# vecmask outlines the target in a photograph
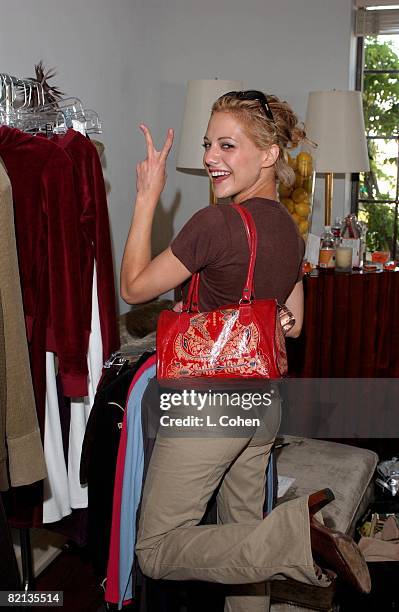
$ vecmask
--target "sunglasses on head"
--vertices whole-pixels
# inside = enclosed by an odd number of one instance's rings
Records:
[[[235,97],[241,100],[251,100],[258,101],[261,105],[264,112],[267,118],[274,123],[274,118],[266,97],[264,93],[260,91],[256,90],[248,90],[244,91],[232,91],[227,93],[222,97],[227,96]]]

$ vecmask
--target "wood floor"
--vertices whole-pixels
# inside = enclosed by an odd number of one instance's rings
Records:
[[[35,590],[40,591],[62,590],[64,595],[64,606],[61,608],[63,612],[95,612],[106,609],[102,606],[103,599],[102,590],[98,585],[90,563],[84,550],[73,545],[65,547],[63,551],[39,576],[36,581]],[[44,608],[36,608],[49,611],[49,607]],[[58,608],[51,608],[55,610]]]

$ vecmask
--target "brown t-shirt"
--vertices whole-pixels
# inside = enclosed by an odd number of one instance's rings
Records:
[[[241,297],[247,273],[249,260],[249,248],[243,223],[237,211],[227,203],[201,209],[188,221],[171,244],[172,253],[193,273],[200,270],[200,309],[207,311],[228,304],[237,303]],[[279,303],[284,303],[296,283],[302,279],[301,265],[305,246],[294,221],[284,206],[275,201],[262,198],[253,198],[242,203],[252,214],[258,233],[258,246],[254,277],[255,296],[259,299],[276,298]],[[186,283],[183,293],[188,289]]]

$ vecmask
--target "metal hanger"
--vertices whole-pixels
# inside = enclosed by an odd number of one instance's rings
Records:
[[[39,133],[64,133],[70,128],[77,127],[75,120],[82,124],[82,132],[89,134],[97,134],[102,133],[102,126],[97,112],[91,109],[85,109],[80,99],[75,97],[64,98],[56,102],[46,103],[44,89],[41,83],[31,78],[20,79],[5,73],[0,73],[0,124],[18,128],[34,134],[36,129]]]

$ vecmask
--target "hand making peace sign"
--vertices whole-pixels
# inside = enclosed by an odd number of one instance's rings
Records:
[[[157,201],[164,188],[166,181],[166,160],[172,146],[174,134],[173,129],[168,130],[166,139],[163,147],[161,151],[157,151],[154,146],[153,140],[149,130],[144,124],[140,124],[140,128],[144,134],[147,147],[147,158],[143,161],[138,163],[136,169],[137,179],[136,186],[138,195],[150,198]]]

